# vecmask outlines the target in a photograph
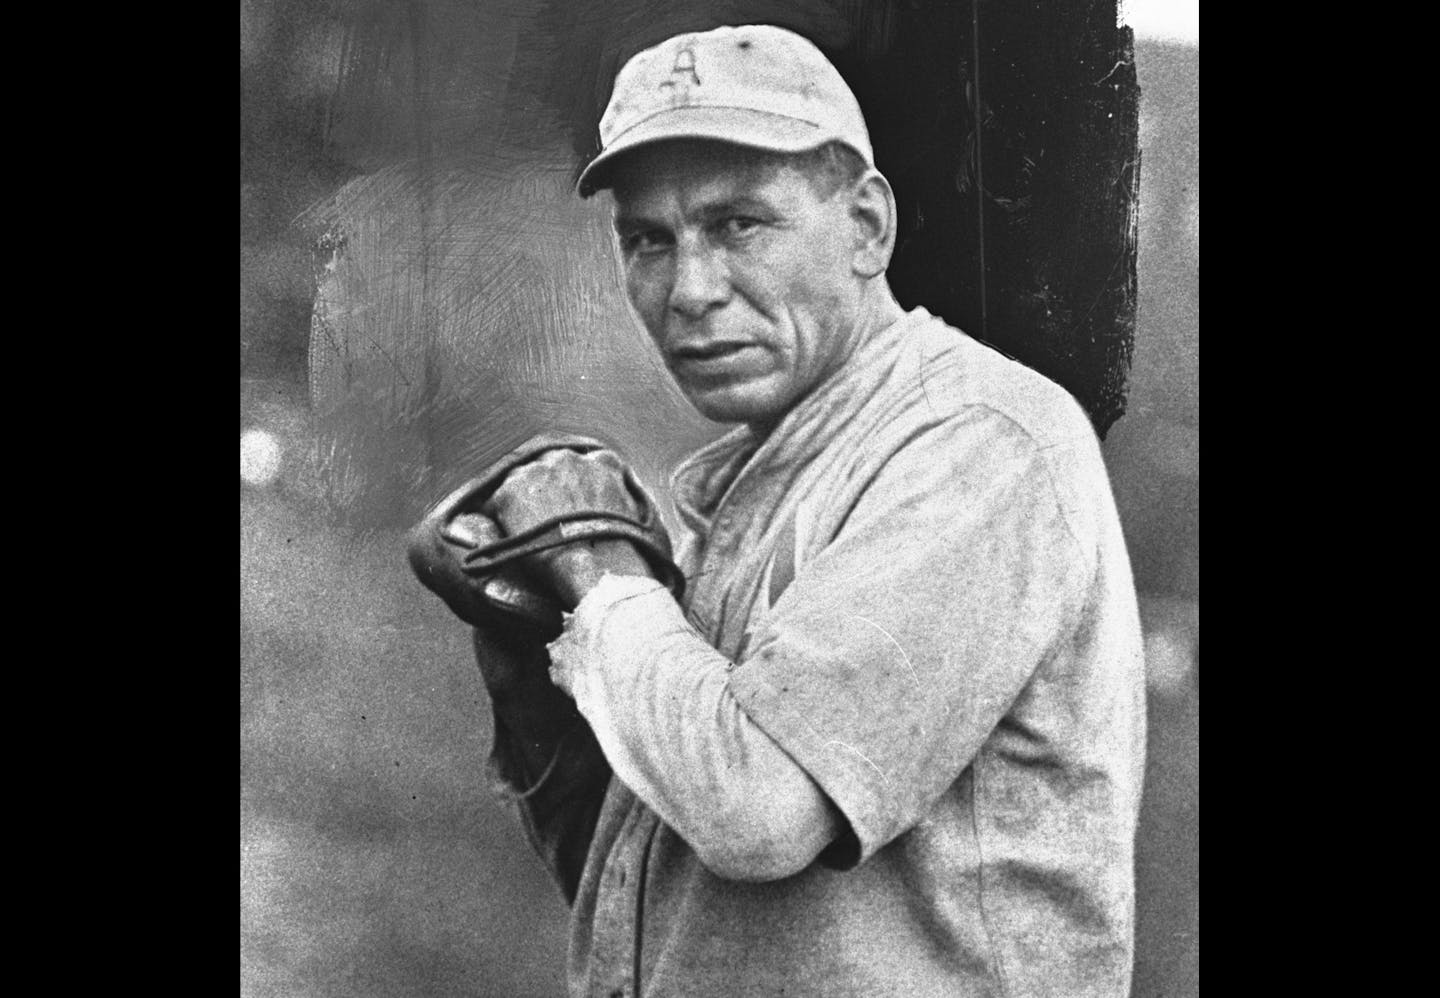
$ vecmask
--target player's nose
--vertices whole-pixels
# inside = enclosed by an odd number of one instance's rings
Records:
[[[669,309],[689,320],[699,319],[728,300],[731,292],[728,270],[722,253],[700,241],[682,240],[677,244],[675,252],[675,271],[668,301]]]

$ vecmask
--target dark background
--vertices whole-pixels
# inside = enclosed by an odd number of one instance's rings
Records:
[[[614,68],[601,56],[688,27],[676,5],[518,2],[381,3],[253,0],[241,4],[241,971],[243,995],[560,995],[566,911],[510,816],[485,787],[488,710],[463,627],[408,574],[400,534],[423,504],[497,451],[541,428],[574,428],[616,441],[655,485],[678,456],[718,431],[684,406],[625,308],[610,255],[603,198],[582,204],[568,192],[591,115]],[[1150,678],[1150,754],[1139,843],[1136,996],[1198,993],[1198,48],[1140,38],[1134,45],[1140,151],[1134,347],[1123,416],[1111,411],[1104,447],[1140,587]],[[896,26],[855,24],[856,4],[804,4],[808,30],[856,53]],[[719,20],[755,20],[752,4],[707,4]],[[941,254],[950,224],[915,228]],[[934,308],[970,330],[975,319]]]

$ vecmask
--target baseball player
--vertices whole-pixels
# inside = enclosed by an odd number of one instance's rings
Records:
[[[470,623],[495,714],[494,771],[518,803],[525,829],[573,908],[568,980],[574,996],[1127,996],[1133,947],[1133,847],[1143,768],[1144,698],[1141,640],[1131,572],[1098,443],[1083,411],[1061,388],[920,309],[904,311],[886,283],[898,212],[853,94],[818,49],[791,31],[751,25],[677,36],[637,55],[621,69],[601,125],[602,150],[578,180],[581,197],[608,190],[628,298],[684,394],[703,415],[734,428],[680,465],[671,485],[685,531],[667,538],[646,491],[612,449],[582,438],[539,437],[440,504],[415,533],[412,557],[419,576]]]

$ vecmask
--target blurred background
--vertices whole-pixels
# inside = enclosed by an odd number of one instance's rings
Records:
[[[592,123],[619,56],[615,38],[660,37],[689,26],[672,5],[532,0],[369,2],[361,0],[241,0],[241,987],[243,996],[562,995],[566,910],[508,810],[486,786],[489,711],[464,627],[411,577],[400,536],[432,499],[538,429],[571,429],[613,440],[657,487],[678,457],[721,432],[683,403],[625,305],[611,251],[604,198],[582,203],[569,190]],[[1128,382],[1104,396],[1103,443],[1140,590],[1150,684],[1150,748],[1138,853],[1137,998],[1198,994],[1198,0],[1125,4],[1139,88],[1138,264],[1116,348],[1129,357]],[[893,24],[856,22],[884,4],[795,4],[808,35],[841,49],[895,33]],[[715,23],[761,20],[753,3],[708,3]],[[879,165],[903,178],[905,162]]]

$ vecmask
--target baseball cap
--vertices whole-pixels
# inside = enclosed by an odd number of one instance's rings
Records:
[[[583,198],[607,185],[604,168],[622,153],[657,141],[679,138],[713,139],[739,145],[782,152],[803,152],[835,140],[850,146],[873,168],[873,149],[857,99],[836,69],[814,44],[792,31],[769,25],[743,25],[677,35],[632,57],[617,75],[610,100],[599,125],[602,150],[583,170],[576,185]]]

